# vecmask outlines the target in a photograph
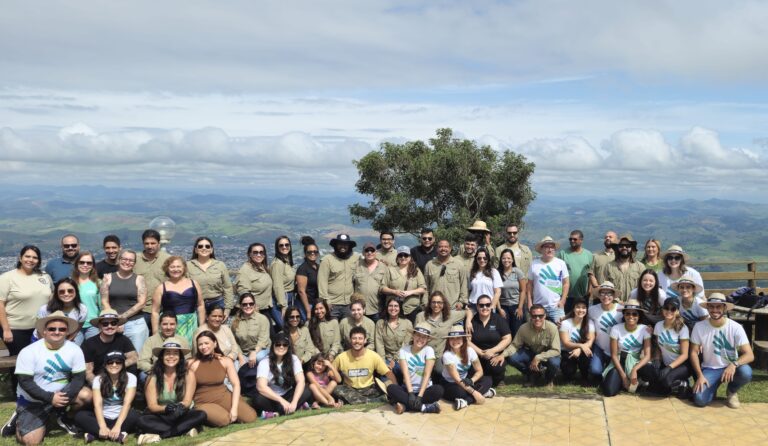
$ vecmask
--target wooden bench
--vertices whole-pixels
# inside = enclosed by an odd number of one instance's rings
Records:
[[[6,370],[11,369],[15,367],[16,361],[17,356],[8,356],[4,357],[0,357],[0,370]]]

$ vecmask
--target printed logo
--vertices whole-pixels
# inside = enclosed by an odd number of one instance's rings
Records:
[[[544,286],[554,293],[558,294],[562,294],[562,281],[560,276],[553,271],[551,265],[547,265],[539,271],[539,278],[538,283]]]
[[[366,368],[362,368],[360,369],[350,369],[347,374],[350,378],[363,377],[368,376],[370,371]]]
[[[612,313],[604,313],[600,316],[599,321],[600,331],[608,333],[611,328],[619,323],[616,319]]]
[[[633,335],[629,334],[622,341],[622,346],[625,351],[636,351],[641,349],[642,345]]]
[[[727,339],[724,331],[718,331],[713,338],[714,354],[723,358],[725,362],[732,362],[737,360],[738,356],[735,348]]]
[[[669,331],[665,329],[658,337],[660,347],[666,351],[674,355],[681,355],[681,350],[680,345],[678,340],[674,339]]]
[[[67,364],[64,361],[58,353],[54,353],[55,362],[50,359],[46,360],[47,366],[44,367],[45,374],[43,375],[43,379],[50,383],[53,382],[66,382],[72,370],[72,368]]]
[[[424,360],[420,356],[416,356],[412,355],[407,362],[409,370],[413,370],[416,375],[423,377],[424,369],[426,364]]]

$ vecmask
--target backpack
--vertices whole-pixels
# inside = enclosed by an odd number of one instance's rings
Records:
[[[768,306],[768,297],[762,292],[755,294],[755,289],[748,287],[743,287],[731,293],[735,305],[748,308],[747,319],[751,317],[753,310],[763,308]]]

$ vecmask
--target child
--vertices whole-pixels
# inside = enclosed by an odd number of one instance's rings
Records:
[[[318,353],[311,358],[309,362],[309,371],[306,372],[307,382],[315,400],[312,406],[314,408],[318,408],[318,402],[324,406],[339,408],[344,404],[341,400],[337,401],[333,398],[332,394],[338,383],[341,383],[341,377],[330,361],[321,353]]]

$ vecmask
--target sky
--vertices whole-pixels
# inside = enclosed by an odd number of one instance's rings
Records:
[[[451,127],[456,135],[501,150],[514,150],[536,163],[533,185],[540,197],[736,198],[762,202],[768,179],[768,2],[756,1],[465,1],[183,1],[84,2],[5,2],[0,23],[0,184],[143,186],[167,188],[285,192],[353,193],[357,172],[352,163],[383,143],[432,138],[438,128]]]

